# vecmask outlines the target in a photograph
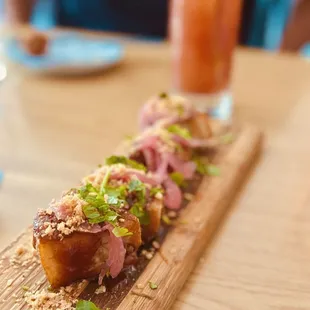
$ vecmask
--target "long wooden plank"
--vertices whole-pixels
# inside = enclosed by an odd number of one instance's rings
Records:
[[[256,160],[261,150],[262,142],[262,134],[252,127],[245,127],[239,133],[236,140],[233,144],[221,147],[215,155],[214,160],[221,169],[221,177],[206,177],[202,182],[194,200],[182,212],[180,219],[181,224],[171,230],[163,243],[160,252],[156,254],[141,275],[134,286],[117,308],[118,310],[139,309],[169,309],[178,293],[203,252],[228,208],[238,188],[244,181],[252,165]],[[31,230],[27,231],[0,253],[0,309],[6,310],[17,309],[28,309],[23,297],[28,287],[31,291],[40,290],[48,286],[38,258],[31,248]],[[72,295],[77,296],[83,292],[88,283],[86,281],[73,286]],[[89,296],[95,296],[94,300],[100,309],[106,309],[99,296],[92,293]],[[150,290],[149,281],[156,283],[159,287],[155,290]]]

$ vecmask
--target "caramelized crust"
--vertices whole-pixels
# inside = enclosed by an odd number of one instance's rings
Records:
[[[34,222],[34,246],[38,249],[42,265],[51,286],[56,288],[62,286],[68,285],[77,280],[84,279],[93,278],[99,275],[101,271],[106,267],[106,262],[109,255],[109,231],[101,231],[96,233],[76,231],[68,235],[62,235],[57,232],[50,235],[44,235],[44,228],[47,221],[56,221],[56,216],[39,213]],[[134,234],[123,238],[124,246],[127,252],[132,256],[134,252],[138,249],[142,242],[141,237],[141,230],[139,221],[135,216],[124,211],[121,215],[123,220],[119,225],[125,227]]]
[[[149,225],[142,225],[142,232],[143,240],[147,242],[148,241],[156,236],[159,230],[161,221],[161,215],[163,207],[163,202],[164,201],[155,199],[148,205],[147,210],[150,220],[150,221]]]
[[[107,231],[96,233],[97,234],[80,232],[75,232],[66,237],[61,240],[43,238],[39,240],[38,250],[41,259],[41,263],[45,271],[48,280],[53,288],[59,287],[67,285],[77,280],[96,277],[104,267],[108,256],[108,244],[109,232]]]
[[[212,132],[209,119],[206,113],[197,113],[195,116],[190,118],[190,119],[180,122],[180,125],[186,127],[194,138],[201,139],[206,139],[211,137],[212,136]]]

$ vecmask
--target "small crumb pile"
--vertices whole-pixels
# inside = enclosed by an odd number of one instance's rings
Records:
[[[29,307],[29,309],[42,310],[74,310],[75,308],[74,304],[77,302],[77,299],[71,296],[68,291],[71,287],[68,289],[63,287],[57,292],[50,292],[46,290],[34,292],[26,292],[24,296],[25,300]]]

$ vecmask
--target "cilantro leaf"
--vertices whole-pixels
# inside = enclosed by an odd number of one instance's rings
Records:
[[[207,167],[207,174],[210,176],[220,176],[220,168],[214,165],[210,164]]]
[[[170,177],[173,181],[174,182],[180,187],[184,186],[185,184],[185,180],[183,174],[182,174],[179,172],[174,172],[170,174]]]
[[[123,227],[116,226],[112,231],[113,234],[117,237],[121,237],[130,236],[134,234],[131,232],[129,232],[127,228]]]
[[[188,129],[179,125],[175,124],[168,126],[167,129],[169,132],[177,135],[186,139],[190,139],[192,137]]]
[[[156,283],[149,281],[149,286],[152,290],[156,290],[158,287],[158,285]]]
[[[89,301],[81,300],[77,302],[76,306],[76,310],[100,310],[95,304]]]
[[[100,192],[102,195],[105,191],[105,188],[108,182],[109,178],[111,174],[111,169],[108,169],[105,175],[100,188]]]
[[[134,215],[138,218],[141,225],[148,225],[150,222],[149,214],[144,210],[144,206],[138,203],[136,203],[131,207],[130,212],[130,213]]]
[[[139,180],[138,179],[136,180],[131,180],[129,183],[128,188],[129,192],[139,191],[143,191],[145,189],[145,185]]]
[[[84,206],[83,207],[83,212],[85,215],[89,220],[94,219],[95,219],[101,216],[101,215],[97,208],[91,205],[86,205]]]
[[[172,223],[169,217],[165,214],[163,214],[162,217],[162,221],[167,225],[171,225]]]
[[[121,164],[123,164],[135,169],[140,170],[146,171],[147,170],[145,166],[144,165],[139,163],[136,161],[124,156],[116,156],[114,155],[106,159],[106,165]]]
[[[164,191],[162,188],[158,187],[152,187],[150,190],[150,196],[152,197],[156,196],[157,193],[162,193],[163,195]]]
[[[196,164],[196,171],[201,174],[204,175],[215,176],[219,176],[220,174],[220,168],[215,165],[208,163],[203,163],[200,158],[195,158],[194,161]]]
[[[108,196],[107,203],[107,204],[112,205],[119,205],[119,199],[117,197],[113,196]]]

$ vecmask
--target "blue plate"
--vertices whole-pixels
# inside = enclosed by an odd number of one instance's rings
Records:
[[[49,38],[49,42],[47,54],[43,56],[31,56],[27,54],[19,44],[17,40],[13,39],[9,40],[6,45],[6,53],[9,58],[15,62],[35,72],[67,74],[78,73],[84,73],[109,68],[121,62],[124,56],[124,51],[123,47],[118,41],[111,39],[99,39],[75,33],[66,32]]]

